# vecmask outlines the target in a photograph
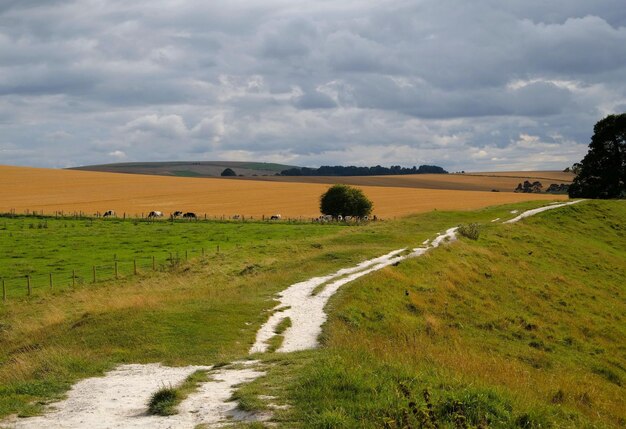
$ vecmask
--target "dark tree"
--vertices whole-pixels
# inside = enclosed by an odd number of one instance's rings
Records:
[[[236,172],[230,168],[227,168],[222,171],[221,176],[229,177],[233,177],[237,176]]]
[[[569,189],[569,197],[596,198],[622,198],[626,196],[626,113],[618,115],[610,115],[596,123],[593,136],[587,154],[579,164],[574,166],[578,168],[577,175]]]
[[[320,203],[320,210],[323,215],[331,215],[335,217],[340,216],[357,216],[361,217],[369,215],[372,210],[373,204],[364,194],[360,189],[344,185],[338,184],[331,187],[321,196]]]

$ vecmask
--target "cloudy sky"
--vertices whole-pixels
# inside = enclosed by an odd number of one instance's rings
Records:
[[[583,158],[596,121],[608,114],[626,111],[626,8],[623,0],[384,0],[220,0],[0,0],[0,164],[63,167],[107,162],[185,160],[253,160],[312,166],[327,164],[381,165],[434,163],[451,170],[561,169]]]

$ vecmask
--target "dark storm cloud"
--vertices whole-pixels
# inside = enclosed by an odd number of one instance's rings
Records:
[[[128,2],[118,0],[48,1],[20,0],[0,3],[0,163],[60,166],[113,161],[228,158],[275,161],[306,165],[346,163],[410,165],[436,161],[451,169],[562,168],[583,157],[594,123],[606,114],[623,110],[626,103],[626,11],[621,0],[520,1],[479,0],[367,1],[318,2],[277,0],[213,2],[160,0]]]

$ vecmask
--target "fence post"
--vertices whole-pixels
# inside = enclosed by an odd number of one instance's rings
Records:
[[[203,246],[201,249],[201,254],[204,259],[205,253],[205,251]]]
[[[93,266],[93,283],[96,283],[96,266]]]
[[[28,296],[31,296],[32,291],[31,284],[31,280],[30,275],[28,275],[26,276],[27,280]]]
[[[220,249],[220,247],[218,243],[217,248],[217,252],[219,255]]]
[[[3,302],[6,301],[6,291],[5,280],[3,277],[2,282],[2,292]]]
[[[117,281],[118,277],[118,263],[116,259],[114,262],[114,270],[115,278]]]
[[[185,250],[185,261],[189,260],[188,259],[188,250]]]
[[[137,263],[136,258],[133,259],[134,271],[134,275],[137,275]]]
[[[49,281],[50,289],[53,289],[53,274],[51,273],[49,273]]]
[[[152,267],[153,271],[156,271],[156,268],[155,257],[153,254],[152,259]]]
[[[74,268],[72,271],[72,286],[75,286],[76,277],[75,270]]]
[[[173,267],[174,264],[173,255],[171,251],[170,253],[170,263]]]

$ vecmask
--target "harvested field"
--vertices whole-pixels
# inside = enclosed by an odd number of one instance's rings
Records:
[[[0,213],[14,209],[18,213],[35,210],[50,214],[60,210],[68,212],[81,211],[90,214],[111,209],[129,216],[140,216],[152,210],[160,210],[166,213],[177,210],[191,211],[212,216],[240,214],[257,218],[280,212],[285,217],[310,217],[319,215],[318,201],[320,196],[329,186],[319,183],[299,183],[197,178],[150,176],[5,166],[0,166]],[[492,205],[533,200],[563,200],[566,196],[527,194],[517,194],[505,192],[469,192],[454,190],[430,189],[419,189],[403,187],[360,186],[374,202],[374,214],[384,218],[436,210],[475,209]],[[334,183],[346,178],[332,178]]]
[[[255,178],[263,181],[309,183],[320,183],[327,184],[342,183],[351,185],[368,186],[401,187],[431,189],[440,189],[470,191],[489,191],[493,189],[503,192],[512,192],[519,183],[528,180],[532,182],[540,180],[546,189],[551,183],[571,183],[574,178],[574,174],[554,171],[537,171],[535,172],[506,172],[451,174],[430,174],[383,176],[350,176],[346,177],[328,176],[271,176]],[[237,178],[241,180],[247,180],[251,178]]]

